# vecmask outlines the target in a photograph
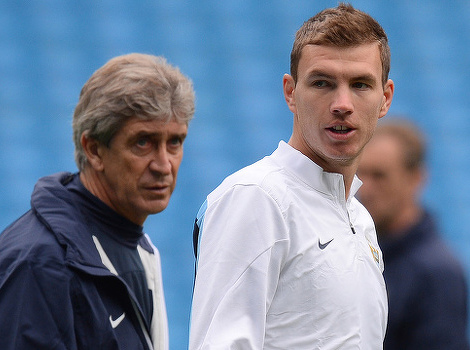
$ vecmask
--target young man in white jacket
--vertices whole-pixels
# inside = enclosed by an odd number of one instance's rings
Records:
[[[291,56],[291,73],[283,77],[283,88],[286,102],[293,115],[293,132],[288,143],[281,141],[274,153],[230,176],[210,194],[198,213],[195,228],[197,247],[197,267],[191,319],[190,350],[203,349],[322,349],[381,349],[386,329],[387,306],[382,257],[371,216],[354,196],[361,183],[355,175],[362,150],[373,134],[377,121],[387,113],[393,97],[394,85],[388,78],[390,66],[390,50],[385,32],[373,18],[349,5],[341,4],[336,8],[324,10],[304,23],[297,33]]]

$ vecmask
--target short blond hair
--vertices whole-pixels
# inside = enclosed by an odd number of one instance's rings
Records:
[[[377,21],[367,14],[356,9],[350,4],[341,3],[335,8],[329,8],[322,11],[305,22],[299,29],[296,34],[291,54],[290,67],[290,73],[296,83],[297,81],[297,72],[302,50],[308,44],[342,47],[351,47],[376,42],[379,44],[380,55],[382,66],[382,82],[384,86],[388,80],[391,62],[391,54],[387,36],[384,30]]]

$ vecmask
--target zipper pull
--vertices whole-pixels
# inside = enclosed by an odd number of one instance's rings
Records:
[[[356,232],[352,224],[350,224],[350,227],[353,234],[356,234]]]

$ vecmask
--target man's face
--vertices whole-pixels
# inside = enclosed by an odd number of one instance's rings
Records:
[[[378,119],[387,114],[393,95],[394,83],[390,80],[383,87],[382,80],[382,68],[378,44],[372,43],[354,47],[342,48],[318,45],[308,45],[303,48],[298,67],[298,80],[296,85],[290,75],[284,75],[284,92],[289,108],[294,114],[294,129],[290,144],[306,155],[327,171],[338,172],[345,166],[357,165],[357,157],[371,137]]]
[[[413,173],[405,168],[403,156],[404,152],[400,143],[393,137],[389,135],[376,135],[364,149],[362,154],[357,173],[363,184],[358,193],[360,200],[370,213],[377,227],[378,231],[388,231],[393,229],[395,220],[401,217],[401,212],[408,207],[408,203],[413,202],[416,192],[416,181]]]
[[[116,134],[108,147],[98,144],[98,151],[101,161],[101,168],[99,172],[99,180],[102,191],[100,198],[117,212],[135,223],[142,225],[149,214],[153,214],[163,211],[167,206],[176,184],[177,173],[183,156],[183,142],[187,134],[187,125],[172,121],[167,123],[159,121],[146,121],[131,117]]]

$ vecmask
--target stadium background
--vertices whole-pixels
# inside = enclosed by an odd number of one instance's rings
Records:
[[[197,96],[196,114],[190,128],[176,191],[166,211],[148,219],[144,227],[161,252],[172,349],[186,349],[193,278],[192,231],[194,217],[205,196],[228,174],[272,152],[280,139],[287,140],[290,135],[292,117],[284,102],[281,86],[282,75],[289,71],[289,57],[295,31],[306,19],[325,7],[335,6],[338,1],[316,0],[201,0],[197,1],[89,0],[72,1],[54,0],[1,0],[0,5],[0,223],[1,230],[29,208],[30,195],[37,178],[58,171],[76,171],[71,133],[71,118],[81,87],[93,72],[113,56],[134,52],[163,55],[193,80]],[[396,83],[396,92],[389,115],[407,115],[428,135],[430,176],[423,200],[439,217],[445,238],[463,263],[470,279],[470,232],[466,220],[470,214],[470,181],[466,178],[470,169],[470,93],[470,1],[352,0],[351,4],[375,17],[388,32],[392,53],[391,77]]]

